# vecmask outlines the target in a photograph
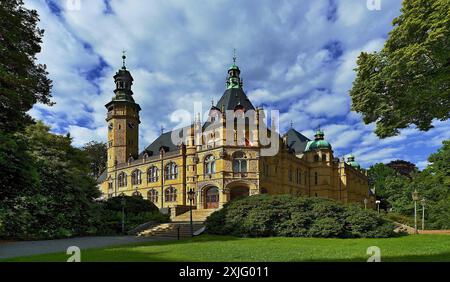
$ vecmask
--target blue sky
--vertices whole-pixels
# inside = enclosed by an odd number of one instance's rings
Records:
[[[325,132],[325,138],[332,144],[336,157],[352,153],[365,168],[374,163],[402,159],[416,163],[422,169],[426,164],[427,156],[439,148],[443,140],[450,138],[450,122],[434,122],[435,128],[425,133],[412,127],[401,131],[399,136],[380,140],[373,134],[374,124],[365,125],[358,114],[350,111],[350,99],[348,92],[355,76],[354,69],[357,56],[362,51],[376,51],[381,49],[392,26],[392,19],[399,15],[401,0],[381,0],[381,10],[368,10],[365,0],[344,0],[275,1],[252,0],[235,1],[215,0],[156,1],[120,0],[79,0],[80,10],[76,9],[76,0],[25,0],[26,6],[37,10],[41,17],[40,27],[45,29],[42,50],[38,57],[39,62],[47,64],[49,75],[53,82],[53,106],[36,105],[30,112],[32,116],[49,124],[56,133],[70,133],[74,139],[74,145],[80,146],[91,140],[106,141],[105,105],[113,95],[114,84],[112,76],[121,65],[121,50],[127,50],[127,66],[136,80],[133,88],[135,99],[141,106],[140,150],[158,136],[161,126],[171,130],[178,124],[172,113],[181,109],[192,110],[194,101],[203,102],[205,112],[213,99],[217,101],[223,94],[227,69],[232,61],[233,48],[237,49],[237,63],[241,69],[245,90],[255,106],[280,110],[280,125],[283,130],[289,129],[291,120],[295,128],[310,138],[319,124]]]

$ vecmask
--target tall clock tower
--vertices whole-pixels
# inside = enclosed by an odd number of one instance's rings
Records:
[[[133,78],[130,73],[126,68],[125,63],[126,56],[122,55],[123,65],[114,76],[115,85],[114,96],[110,102],[105,105],[107,109],[108,140],[107,146],[108,160],[108,169],[118,164],[126,162],[131,157],[136,158],[138,154],[138,145],[139,127],[140,121],[139,116],[140,106],[136,103],[132,97],[133,93],[131,89],[133,82]]]

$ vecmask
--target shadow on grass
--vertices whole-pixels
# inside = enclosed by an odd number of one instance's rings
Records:
[[[381,254],[381,262],[450,262],[450,252],[445,252],[437,254],[429,255],[415,255],[393,256],[388,256],[384,257]],[[366,262],[369,257],[364,257],[356,257],[348,259],[329,259],[323,258],[325,259],[309,260],[303,260],[300,262]],[[296,262],[294,259],[288,262]]]
[[[193,262],[248,261],[261,262],[269,260],[271,256],[266,256],[240,252],[239,243],[226,246],[222,245],[222,250],[216,250],[214,242],[230,242],[248,239],[230,236],[222,236],[205,234],[197,237],[180,240],[171,240],[133,243],[94,249],[87,249],[82,252],[82,261],[113,262]],[[381,262],[450,262],[450,253],[448,248],[443,248],[441,253],[441,249],[435,249],[433,254],[427,254],[425,249],[421,250],[417,250],[417,254],[411,253],[402,255],[391,252],[391,255],[381,255]],[[365,254],[366,244],[362,244],[362,253],[349,253],[349,258],[344,258],[331,254],[328,258],[326,253],[321,254],[311,253],[311,257],[303,257],[293,254],[292,257],[283,257],[284,260],[280,260],[280,257],[274,256],[273,261],[298,262],[366,262],[369,256]],[[62,253],[51,254],[9,259],[8,261],[65,261],[68,257]],[[345,243],[338,248],[338,252],[347,246],[353,245],[352,241],[348,241],[349,245],[345,239],[340,239]],[[316,245],[325,248],[330,246],[327,238],[318,242],[324,245]],[[263,242],[262,244],[254,246],[255,253],[258,248],[262,248],[271,242]],[[306,245],[315,244],[313,240],[318,238],[308,238],[311,239],[301,243]],[[407,244],[413,246],[413,244],[420,244],[420,241],[411,241],[407,240]],[[227,252],[227,247],[235,251],[233,255]],[[403,237],[392,238],[394,241],[401,240]],[[415,239],[424,237],[410,237],[409,239]],[[249,251],[249,246],[247,245],[245,250]],[[220,252],[225,252],[223,257]],[[280,244],[280,242],[275,242],[275,244]],[[395,241],[394,245],[398,245]],[[336,239],[329,239],[331,241]]]

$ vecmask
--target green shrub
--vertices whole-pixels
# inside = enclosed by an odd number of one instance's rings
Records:
[[[385,214],[385,217],[392,221],[396,222],[410,226],[414,226],[414,218],[412,217],[407,216],[403,215],[393,212],[390,212]]]
[[[151,202],[147,200],[143,199],[143,197],[139,195],[134,196],[119,196],[110,198],[104,203],[106,209],[116,211],[122,211],[122,204],[121,202],[123,197],[125,200],[125,211],[132,213],[149,212],[153,212],[158,211],[158,208]]]
[[[124,205],[125,219],[124,223],[125,233],[144,223],[152,221],[159,223],[170,221],[170,215],[167,215],[160,213],[158,208],[154,204],[149,201],[144,199],[140,196],[125,196],[125,207]],[[101,220],[101,223],[96,233],[99,235],[113,235],[122,233],[122,210],[121,197],[113,197],[102,203],[102,207],[100,216]]]
[[[334,201],[320,198],[305,198],[286,195],[271,196],[267,195],[257,195],[233,201],[225,205],[224,208],[211,214],[206,221],[207,232],[213,234],[252,237],[284,236],[291,237],[350,237],[354,238],[365,237],[388,237],[393,236],[394,225],[388,220],[383,218],[374,211],[370,210],[365,210],[355,205],[344,205]]]
[[[318,218],[314,221],[309,230],[309,236],[314,237],[326,237],[324,238],[333,237],[344,237],[345,231],[344,224],[341,220],[337,220],[335,215],[334,217],[328,217]]]

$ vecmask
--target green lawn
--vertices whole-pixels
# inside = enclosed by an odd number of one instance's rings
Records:
[[[81,250],[81,261],[147,261],[216,262],[272,262],[279,261],[283,262],[296,261],[356,261],[365,262],[369,256],[366,252],[369,246],[378,246],[381,250],[381,261],[445,261],[450,262],[450,235],[415,235],[384,239],[334,239],[312,238],[283,238],[279,237],[265,238],[242,238],[219,236],[204,235],[191,239],[176,241],[155,242],[95,249]],[[11,259],[7,261],[65,261],[68,256],[64,253],[56,253]]]

